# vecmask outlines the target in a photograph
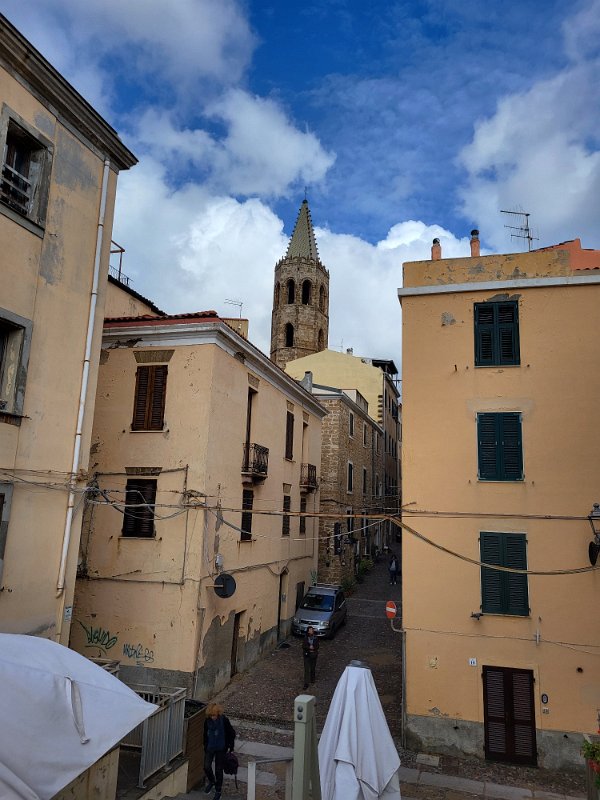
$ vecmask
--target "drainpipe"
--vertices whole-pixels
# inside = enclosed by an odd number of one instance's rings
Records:
[[[93,279],[90,300],[86,341],[79,398],[79,407],[74,444],[69,493],[60,564],[58,576],[56,597],[62,600],[55,639],[59,640],[62,633],[64,613],[64,596],[66,565],[71,538],[76,492],[77,474],[80,468],[81,446],[85,408],[89,379],[92,343],[94,330],[96,311],[102,247],[104,235],[104,225],[110,164],[110,160],[105,157],[103,172],[99,213],[97,227],[97,235],[94,262]]]

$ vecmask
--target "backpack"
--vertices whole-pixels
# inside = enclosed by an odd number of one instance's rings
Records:
[[[223,763],[223,770],[226,774],[235,776],[236,791],[238,787],[237,778],[237,774],[239,766],[239,761],[237,756],[232,752],[226,752],[224,756]]]

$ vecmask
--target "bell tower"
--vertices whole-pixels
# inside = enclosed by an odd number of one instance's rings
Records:
[[[308,201],[304,199],[300,208],[293,233],[285,256],[275,265],[274,294],[271,331],[271,359],[283,370],[288,362],[326,349],[328,345],[329,307],[329,272],[320,261],[309,208]]]

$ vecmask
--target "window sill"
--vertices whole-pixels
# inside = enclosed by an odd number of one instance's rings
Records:
[[[490,365],[492,364],[480,365],[474,365],[474,369],[494,369],[499,370],[515,368],[519,368],[522,366],[519,362],[514,364],[498,364]]]
[[[477,479],[477,483],[488,484],[492,483],[501,484],[524,484],[526,479],[522,478],[514,479],[491,478],[493,479],[478,478]]]
[[[530,612],[527,614],[514,614],[499,612],[490,612],[482,611],[482,615],[485,617],[504,618],[519,619],[530,620],[532,617]]]
[[[120,534],[118,538],[122,540],[150,541],[157,541],[156,535],[150,536],[138,536],[126,535]]]
[[[0,423],[4,423],[19,427],[21,425],[21,421],[26,418],[25,415],[19,414],[18,413],[0,410]]]
[[[44,238],[45,228],[37,224],[27,217],[20,214],[8,206],[1,202],[0,203],[0,213],[26,229],[40,238]]]
[[[135,430],[130,428],[129,432],[137,434],[138,433],[164,433],[169,431],[169,428],[164,427],[160,429],[135,429]]]

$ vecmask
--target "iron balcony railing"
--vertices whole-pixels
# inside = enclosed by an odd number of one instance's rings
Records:
[[[130,287],[131,280],[126,274],[122,272],[120,267],[116,267],[109,263],[109,273],[113,278],[126,286]]]
[[[317,469],[316,465],[302,463],[301,466],[301,473],[300,486],[305,489],[312,490],[316,490],[318,486]]]
[[[268,473],[268,463],[269,449],[261,445],[254,443],[246,442],[244,446],[242,468],[242,473],[249,475],[255,478],[262,479],[266,478]]]
[[[183,752],[184,741],[184,720],[186,688],[163,687],[154,685],[128,684],[130,688],[146,701],[160,706],[153,714],[134,729],[122,740],[121,744],[140,751],[140,764],[138,780],[138,788],[144,788],[145,781]]]
[[[119,673],[120,661],[118,660],[109,659],[97,657],[91,657],[88,659],[103,669],[116,677],[119,677]]]

